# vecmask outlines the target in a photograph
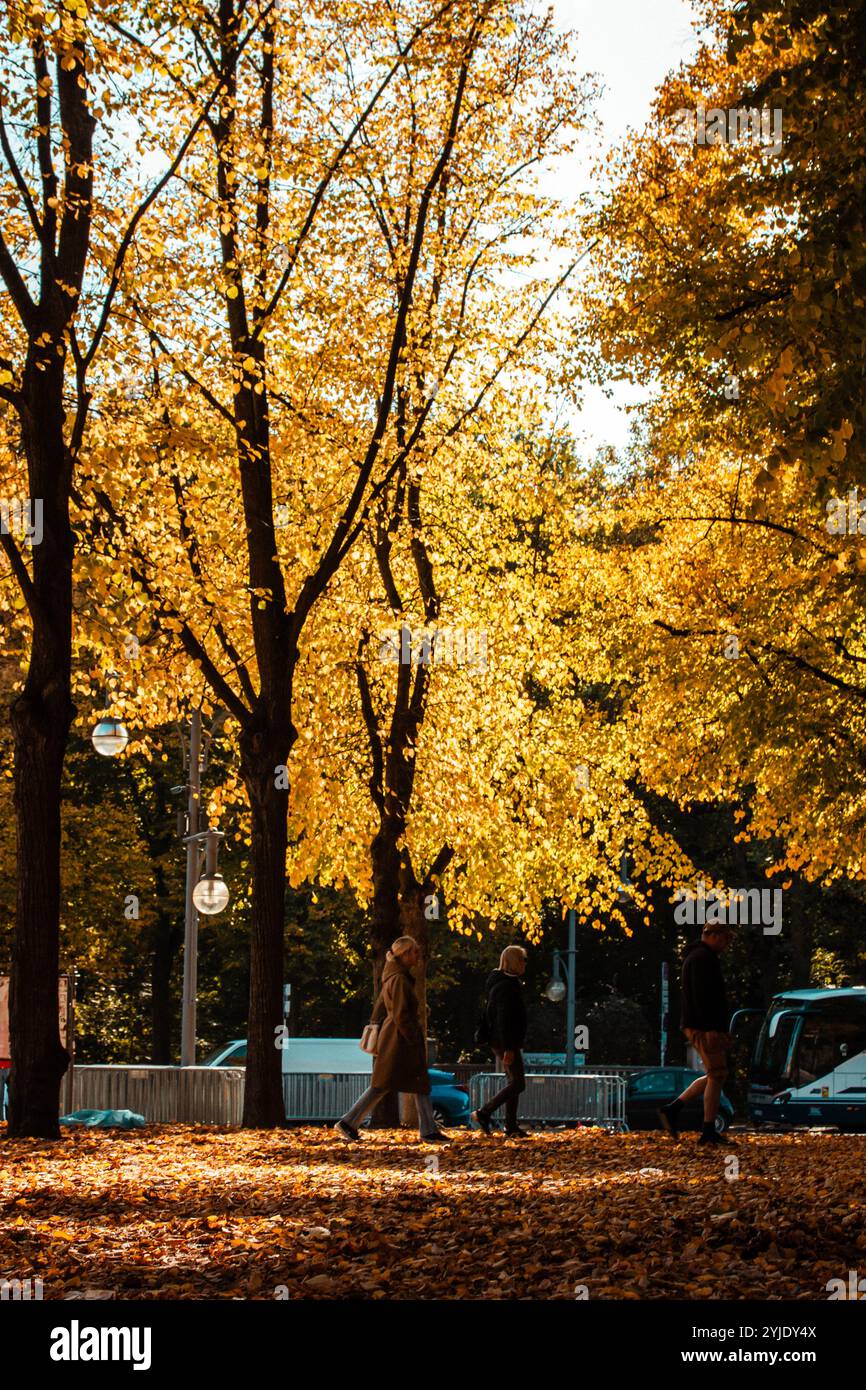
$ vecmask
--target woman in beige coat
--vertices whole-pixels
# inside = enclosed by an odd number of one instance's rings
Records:
[[[387,954],[380,993],[374,1009],[371,1022],[380,1024],[376,1055],[370,1086],[355,1104],[333,1127],[345,1140],[356,1141],[360,1138],[358,1126],[386,1092],[395,1091],[415,1094],[419,1121],[419,1136],[423,1142],[448,1143],[448,1137],[438,1130],[432,1108],[426,1053],[426,1041],[420,1021],[417,998],[411,970],[420,960],[420,949],[413,938],[406,936],[396,939]]]

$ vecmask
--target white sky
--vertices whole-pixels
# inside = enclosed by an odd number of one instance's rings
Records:
[[[600,142],[591,139],[556,175],[572,177],[575,190],[593,188],[591,169],[607,148],[620,142],[629,128],[640,130],[645,123],[654,93],[669,72],[691,58],[697,50],[698,37],[692,25],[693,13],[689,0],[551,0],[558,26],[578,31],[577,59],[582,70],[595,73],[603,89],[597,109],[601,124]],[[621,449],[628,440],[629,420],[623,406],[644,400],[646,391],[633,383],[612,383],[610,400],[600,388],[586,387],[584,408],[572,424],[579,438],[585,441],[586,457],[591,457],[597,448],[609,444]]]

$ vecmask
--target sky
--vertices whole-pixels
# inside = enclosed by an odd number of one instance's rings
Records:
[[[555,19],[560,28],[577,30],[580,67],[596,74],[603,90],[596,110],[602,124],[599,140],[592,140],[570,161],[574,168],[557,172],[572,179],[574,188],[592,188],[591,168],[606,149],[620,142],[630,128],[639,130],[644,125],[655,91],[667,74],[696,53],[699,39],[693,27],[693,11],[689,0],[552,0]],[[628,441],[629,420],[623,406],[640,402],[646,395],[646,389],[630,383],[611,383],[612,399],[600,388],[587,386],[583,411],[570,422],[578,437],[585,442],[587,458],[605,444],[621,449]]]

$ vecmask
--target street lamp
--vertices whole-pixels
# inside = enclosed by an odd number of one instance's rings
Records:
[[[214,875],[202,877],[193,892],[193,900],[198,911],[206,915],[216,915],[226,907],[230,896],[228,888],[221,874],[216,872]]]
[[[119,719],[109,716],[99,721],[92,732],[91,739],[94,748],[101,755],[107,757],[113,757],[122,752],[128,743],[129,737],[127,729]]]
[[[222,911],[228,903],[230,895],[222,875],[217,870],[217,856],[219,840],[223,838],[222,833],[210,828],[194,837],[198,842],[205,841],[205,869],[192,894],[192,900],[197,910],[206,915],[215,915]]]

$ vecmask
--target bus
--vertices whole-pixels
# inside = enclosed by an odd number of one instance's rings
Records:
[[[850,1131],[866,1131],[866,987],[788,990],[775,996],[766,1012],[759,1009],[739,1010],[732,1018],[730,1028],[733,1035],[748,1017],[763,1016],[748,1068],[747,1103],[749,1117],[759,1123],[831,1125]]]

